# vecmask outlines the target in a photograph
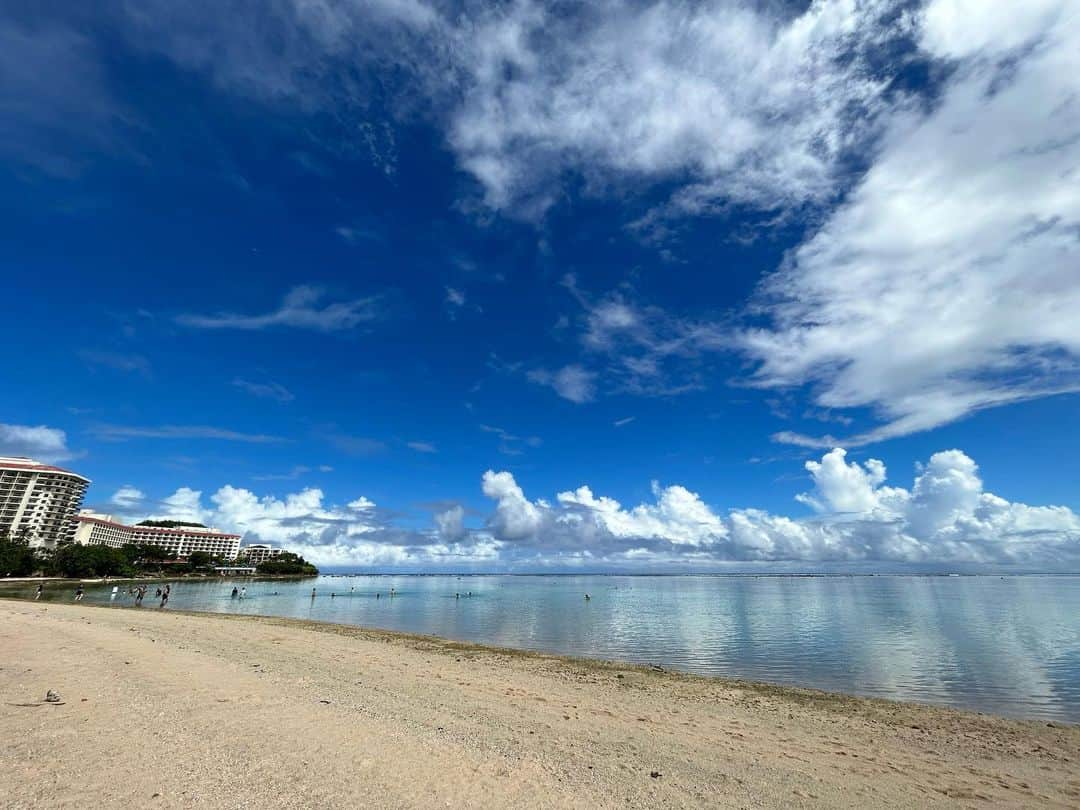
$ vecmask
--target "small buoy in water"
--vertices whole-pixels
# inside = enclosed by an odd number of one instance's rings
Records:
[[[587,601],[591,600],[591,597],[587,592],[584,596],[585,600]]]

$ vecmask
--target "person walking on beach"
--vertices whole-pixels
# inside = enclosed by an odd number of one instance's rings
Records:
[[[42,595],[43,591],[43,584],[39,583],[36,592],[35,597],[35,601],[40,599]]]
[[[83,587],[81,585],[76,588],[75,594],[75,601],[82,601],[84,593]]]

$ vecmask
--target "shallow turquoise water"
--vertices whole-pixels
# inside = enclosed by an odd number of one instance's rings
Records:
[[[173,584],[170,608],[284,616],[384,628],[489,644],[660,665],[693,672],[807,686],[855,694],[949,705],[1014,716],[1080,722],[1080,577],[936,577],[570,576],[328,576],[295,582],[242,580],[180,581]],[[86,601],[131,607],[125,586],[113,602],[110,586],[88,588]],[[47,594],[49,599],[72,600],[70,589]],[[247,587],[245,599],[231,599],[232,586]],[[142,609],[157,609],[152,588]]]

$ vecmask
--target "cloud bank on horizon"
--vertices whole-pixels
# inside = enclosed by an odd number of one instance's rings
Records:
[[[840,447],[805,465],[813,486],[795,499],[813,509],[815,516],[799,519],[751,508],[733,508],[723,513],[683,486],[652,483],[654,500],[629,508],[584,486],[557,493],[553,501],[529,498],[509,471],[485,471],[480,488],[494,506],[478,528],[466,527],[464,507],[457,504],[433,512],[431,529],[405,528],[380,512],[376,504],[362,496],[342,506],[327,505],[322,490],[311,487],[279,499],[226,484],[205,500],[202,492],[183,487],[152,507],[140,491],[128,485],[115,492],[110,504],[124,515],[197,521],[243,534],[244,541],[283,544],[321,565],[463,570],[656,569],[664,566],[706,571],[741,562],[829,563],[986,564],[1049,567],[1080,564],[1080,516],[1064,506],[1034,506],[1010,502],[984,489],[976,463],[959,449],[938,452],[920,466],[910,489],[885,485],[886,467],[880,460],[850,461]]]

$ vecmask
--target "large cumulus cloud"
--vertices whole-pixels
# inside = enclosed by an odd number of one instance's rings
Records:
[[[1043,565],[1080,558],[1080,517],[1065,506],[1040,507],[1010,502],[985,490],[975,462],[959,449],[935,453],[918,472],[910,489],[885,485],[886,469],[882,461],[848,462],[845,450],[838,448],[805,465],[813,486],[796,498],[815,512],[811,517],[794,518],[757,509],[734,508],[722,514],[685,487],[653,485],[654,501],[625,509],[616,499],[596,495],[588,485],[558,494],[554,505],[543,500],[529,501],[510,473],[487,473],[484,480],[498,480],[501,486],[484,490],[495,502],[495,514],[487,524],[495,538],[525,549],[535,549],[538,557],[614,562],[687,561],[705,565],[721,561],[747,561],[935,563],[979,563]]]
[[[684,486],[652,484],[653,500],[628,507],[586,485],[557,493],[553,500],[529,497],[511,472],[488,470],[481,478],[481,490],[493,507],[475,526],[467,526],[467,509],[456,503],[432,510],[430,528],[406,527],[367,498],[359,497],[343,505],[328,504],[321,489],[310,488],[278,498],[227,485],[205,498],[202,492],[183,487],[151,507],[132,486],[111,502],[133,517],[148,515],[198,521],[241,533],[246,542],[268,542],[288,546],[321,564],[423,569],[468,568],[489,570],[572,567],[660,568],[674,564],[704,570],[739,562],[823,565],[840,563],[945,565],[950,564],[1018,565],[1047,569],[1080,562],[1080,517],[1066,506],[1034,506],[1009,501],[986,490],[974,460],[958,449],[937,452],[918,468],[910,489],[886,485],[887,467],[881,460],[851,461],[840,447],[804,464],[811,486],[794,499],[811,513],[792,517],[752,508],[718,509]]]

